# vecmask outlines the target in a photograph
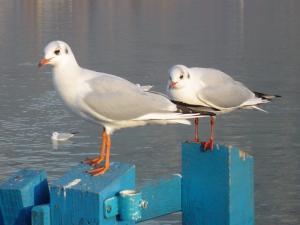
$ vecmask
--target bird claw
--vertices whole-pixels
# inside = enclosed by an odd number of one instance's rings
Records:
[[[202,146],[204,150],[204,151],[208,151],[208,150],[212,151],[213,149],[214,142],[213,139],[209,139],[209,141],[205,142],[201,142]]]
[[[87,173],[88,173],[92,176],[96,176],[104,174],[109,168],[109,165],[108,167],[106,166],[103,167],[95,168],[91,170],[87,171]]]
[[[196,143],[199,143],[200,139],[199,141],[199,138],[194,138],[194,140],[192,140]]]
[[[99,157],[92,158],[88,158],[82,161],[82,163],[87,164],[93,166],[100,164],[104,159],[104,157],[98,156]]]

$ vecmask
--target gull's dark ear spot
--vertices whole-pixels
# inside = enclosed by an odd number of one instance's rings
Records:
[[[66,46],[65,51],[65,53],[68,54],[68,48]]]
[[[190,74],[188,72],[188,79],[190,79]]]
[[[57,49],[54,51],[55,55],[59,55],[60,53],[60,49]]]

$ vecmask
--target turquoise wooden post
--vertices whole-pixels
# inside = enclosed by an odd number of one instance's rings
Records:
[[[134,190],[124,190],[120,192],[119,193],[118,203],[119,213],[120,219],[126,221],[136,221],[141,218],[141,214],[142,204],[143,201],[141,197],[141,193]]]
[[[0,225],[31,225],[31,211],[32,207],[36,205],[49,203],[49,193],[48,184],[45,171],[43,170],[34,170],[26,169],[20,171],[13,176],[9,178],[0,185],[0,209],[2,217],[0,221]]]
[[[105,215],[107,218],[119,215],[120,220],[126,220],[138,223],[147,220],[152,219],[164,215],[180,211],[181,209],[181,175],[177,174],[166,178],[152,181],[145,184],[140,188],[140,191],[128,190],[121,191],[118,195],[112,197],[105,200],[104,203],[105,208],[110,209],[109,211],[105,211]]]
[[[31,225],[51,225],[50,220],[50,209],[49,204],[44,204],[46,205],[39,205],[32,208],[31,215],[31,221],[32,221]]]
[[[203,151],[201,144],[191,143],[183,143],[182,148],[182,201],[183,223],[185,225],[254,225],[254,219],[253,172],[253,157],[236,148],[223,146],[219,145],[215,145],[213,151]]]
[[[111,169],[103,175],[94,177],[85,172],[91,168],[84,164],[77,165],[61,178],[51,184],[50,189],[51,202],[49,204],[49,191],[45,171],[25,170],[21,171],[0,185],[0,225],[66,225],[75,224],[86,225],[90,224],[101,225],[130,225],[182,210],[183,214],[183,225],[254,225],[253,176],[253,158],[244,152],[232,147],[215,145],[213,151],[204,151],[200,144],[192,143],[184,143],[182,147],[182,176],[177,174],[167,178],[162,178],[143,185],[139,191],[135,191],[135,166],[121,163],[111,163]]]
[[[106,217],[105,214],[110,213],[114,208],[104,208],[104,201],[117,195],[121,191],[125,189],[135,189],[135,166],[121,163],[112,162],[109,170],[103,175],[93,177],[85,172],[92,168],[83,164],[74,167],[66,174],[58,180],[54,182],[50,185],[50,193],[51,201],[50,205],[51,221],[51,225],[89,224],[108,225],[129,225],[135,223],[131,221],[120,221],[118,217],[114,215],[110,217]]]
[[[181,174],[175,174],[171,176],[163,179],[162,178],[155,180],[143,185],[141,188],[142,199],[144,200],[146,205],[142,211],[142,216],[139,222],[155,218],[164,215],[180,211],[181,209]]]

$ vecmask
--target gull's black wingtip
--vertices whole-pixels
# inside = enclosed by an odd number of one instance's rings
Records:
[[[215,112],[219,110],[215,109],[212,108],[199,105],[192,105],[177,101],[171,100],[177,106],[178,112],[186,114],[199,113],[200,115],[209,116],[216,116],[216,114]]]
[[[271,100],[275,98],[280,98],[283,96],[279,95],[275,95],[267,94],[259,92],[254,91],[255,96],[259,98],[261,98],[267,100]]]

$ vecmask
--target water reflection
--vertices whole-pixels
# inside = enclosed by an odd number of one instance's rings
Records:
[[[284,95],[282,99],[264,108],[271,113],[239,111],[217,118],[216,136],[219,143],[231,144],[243,149],[255,156],[256,216],[256,224],[299,224],[300,199],[298,193],[300,184],[299,145],[299,92],[300,53],[297,47],[300,43],[300,22],[298,14],[300,3],[295,0],[285,1],[275,0],[263,1],[255,0],[251,1],[237,0],[230,1],[202,0],[165,0],[161,1],[149,0],[134,1],[130,0],[76,1],[67,0],[41,1],[14,1],[2,0],[0,10],[0,134],[0,179],[24,167],[45,168],[51,180],[56,178],[86,157],[97,154],[100,141],[97,127],[78,118],[65,109],[53,88],[50,69],[39,70],[35,67],[46,43],[54,39],[61,39],[70,43],[78,60],[82,66],[101,71],[120,75],[135,83],[155,85],[153,89],[164,92],[167,76],[167,70],[171,65],[180,63],[191,66],[215,67],[225,71],[255,90]],[[152,126],[130,129],[118,132],[113,136],[112,160],[136,163],[139,181],[154,179],[162,174],[177,173],[180,169],[180,142],[192,137],[193,128],[177,125],[175,126]],[[60,145],[54,150],[50,137],[53,130],[78,130],[82,136],[71,143]],[[181,224],[179,215],[172,216],[153,222],[159,224]],[[201,137],[205,140],[208,136],[208,120],[201,120]]]

